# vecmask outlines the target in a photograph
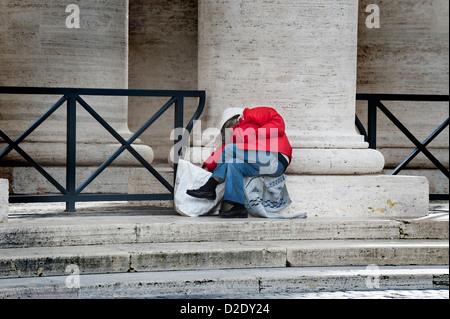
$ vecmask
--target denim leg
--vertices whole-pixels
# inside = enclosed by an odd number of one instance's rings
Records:
[[[283,166],[273,154],[262,152],[241,150],[237,148],[237,144],[228,144],[225,148],[222,155],[221,161],[217,166],[212,176],[226,181],[224,200],[228,202],[244,204],[244,195],[243,178],[246,176],[278,176],[283,174],[284,170]]]

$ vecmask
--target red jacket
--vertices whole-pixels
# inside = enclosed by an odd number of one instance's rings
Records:
[[[246,108],[243,113],[243,119],[239,119],[239,124],[233,128],[233,143],[237,144],[239,149],[276,152],[288,156],[290,164],[292,156],[292,148],[285,133],[285,124],[283,119],[274,108],[267,107],[257,107],[252,109]],[[225,145],[223,145],[215,150],[203,165],[207,167],[210,172],[214,171],[220,158]]]

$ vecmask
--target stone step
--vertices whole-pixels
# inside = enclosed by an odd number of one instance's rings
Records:
[[[269,268],[323,266],[366,266],[370,264],[382,265],[448,265],[449,242],[445,239],[437,240],[283,240],[186,242],[72,246],[13,248],[0,249],[0,278],[59,276],[66,274],[67,267],[77,267],[81,274],[112,273],[181,270],[192,270],[246,268]]]
[[[213,241],[327,240],[367,239],[449,239],[449,225],[448,214],[434,214],[427,218],[404,220],[370,219],[360,220],[352,218],[316,218],[312,216],[306,219],[281,219],[271,220],[259,218],[249,218],[245,220],[228,220],[216,216],[195,218],[180,217],[172,211],[153,216],[151,212],[127,211],[122,213],[119,209],[115,214],[97,213],[90,215],[85,213],[45,215],[34,214],[31,218],[13,217],[6,223],[0,225],[0,248],[37,247],[70,246],[113,244],[157,243]]]
[[[448,289],[449,283],[449,270],[447,266],[379,266],[372,265],[359,267],[305,267],[283,268],[235,269],[217,270],[171,271],[81,275],[73,274],[62,276],[48,277],[0,279],[0,298],[40,298],[153,298],[157,297],[174,298],[188,298],[196,295],[211,298],[215,296],[232,296],[250,294],[255,298],[259,295],[263,296],[268,293],[293,292],[359,290],[416,289]]]

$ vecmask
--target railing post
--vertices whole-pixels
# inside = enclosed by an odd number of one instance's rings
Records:
[[[76,180],[76,99],[77,95],[74,91],[69,94],[67,102],[67,127],[66,164],[66,187],[68,200],[66,202],[66,212],[75,212]]]
[[[174,141],[174,145],[175,145],[183,139],[184,132],[180,132],[183,134],[181,135],[177,134],[178,132],[176,131],[183,129],[184,103],[184,98],[183,96],[179,96],[176,101],[175,103],[174,124],[174,128],[177,136]],[[177,168],[178,166],[178,162],[182,149],[181,147],[179,151],[178,152],[176,147],[174,147],[174,184],[175,186]]]
[[[376,149],[376,143],[377,121],[377,103],[378,101],[372,98],[371,97],[368,101],[368,136],[369,148],[374,149]]]

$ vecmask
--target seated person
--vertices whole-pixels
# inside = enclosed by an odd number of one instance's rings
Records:
[[[214,200],[216,196],[215,187],[220,183],[225,182],[225,190],[224,201],[234,206],[229,211],[221,212],[220,216],[227,218],[248,218],[248,213],[244,205],[244,176],[281,176],[291,162],[292,154],[292,148],[285,133],[285,122],[275,109],[268,107],[257,107],[251,109],[247,108],[243,111],[243,115],[230,130],[231,134],[226,133],[222,127],[222,133],[225,137],[221,146],[213,152],[203,165],[204,168],[213,173],[207,183],[198,189],[186,191],[190,196]],[[236,121],[237,117],[235,113],[230,122]]]

